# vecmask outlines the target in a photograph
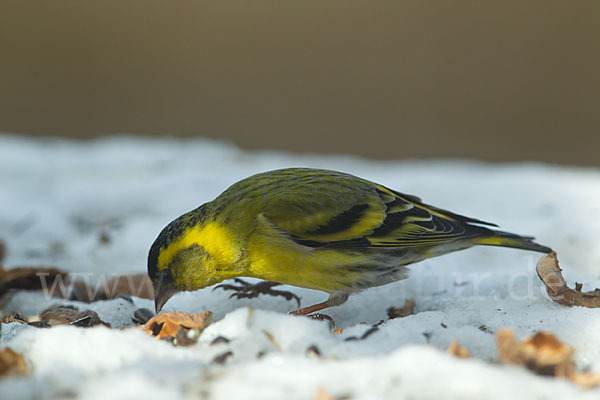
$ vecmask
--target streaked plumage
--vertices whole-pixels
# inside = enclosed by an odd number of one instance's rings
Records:
[[[351,293],[370,287],[386,284],[406,277],[406,265],[436,256],[482,244],[546,252],[552,250],[533,242],[532,238],[494,230],[487,227],[497,225],[460,215],[425,204],[417,197],[400,193],[373,182],[340,172],[303,168],[291,168],[257,174],[234,184],[213,201],[183,215],[172,222],[162,231],[150,249],[148,260],[148,273],[155,285],[158,310],[175,291],[200,289],[234,277],[251,277],[324,291],[331,295],[327,303],[308,312],[343,303]]]

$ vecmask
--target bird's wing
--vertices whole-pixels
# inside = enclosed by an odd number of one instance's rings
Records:
[[[495,225],[463,216],[425,204],[417,197],[400,193],[379,185],[372,185],[369,190],[350,192],[343,195],[332,194],[324,199],[300,199],[287,201],[280,199],[277,208],[280,212],[266,212],[262,214],[264,218],[298,244],[309,247],[346,248],[351,249],[400,248],[438,245],[464,238],[472,238],[491,233],[490,230],[477,225]]]
[[[410,247],[433,246],[450,242],[460,239],[467,239],[490,235],[492,231],[479,225],[497,226],[494,224],[467,217],[425,204],[419,199],[396,192],[380,186],[381,195],[387,206],[386,217],[381,225],[366,237],[372,247]]]
[[[319,246],[330,243],[340,243],[363,238],[381,226],[386,217],[386,205],[371,187],[364,187],[360,190],[352,190],[342,187],[305,192],[299,191],[290,196],[280,195],[269,201],[270,205],[260,213],[271,224],[293,240],[301,244]]]

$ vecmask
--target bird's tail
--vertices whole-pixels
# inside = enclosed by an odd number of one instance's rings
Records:
[[[494,246],[506,247],[522,249],[535,251],[544,253],[548,253],[552,251],[551,248],[541,245],[535,242],[533,237],[523,236],[501,231],[489,230],[492,234],[472,239],[475,244]]]

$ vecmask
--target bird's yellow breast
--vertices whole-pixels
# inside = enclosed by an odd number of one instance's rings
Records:
[[[249,240],[247,247],[249,262],[245,275],[261,279],[333,293],[351,286],[358,274],[347,270],[343,267],[356,263],[356,256],[332,250],[309,249],[283,239],[256,235]]]

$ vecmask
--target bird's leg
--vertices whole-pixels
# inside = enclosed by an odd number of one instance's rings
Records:
[[[290,312],[291,315],[302,315],[302,316],[310,314],[314,312],[319,311],[332,306],[337,306],[342,304],[348,299],[349,295],[347,294],[339,294],[333,295],[333,294],[324,302],[320,303],[293,311]]]
[[[275,286],[280,285],[280,283],[268,281],[259,282],[255,284],[251,284],[239,278],[234,278],[234,282],[238,284],[238,286],[229,284],[223,284],[216,286],[213,290],[220,288],[224,290],[231,290],[235,292],[230,295],[230,298],[235,297],[239,299],[246,298],[254,298],[261,294],[284,297],[287,301],[295,300],[300,307],[300,298],[296,295],[288,291],[277,290],[271,289]]]
[[[331,306],[333,305],[328,302],[330,301],[327,301],[320,303],[310,306],[298,309],[290,312],[289,314],[294,315],[300,315],[302,316],[310,314],[314,312],[322,310]]]

